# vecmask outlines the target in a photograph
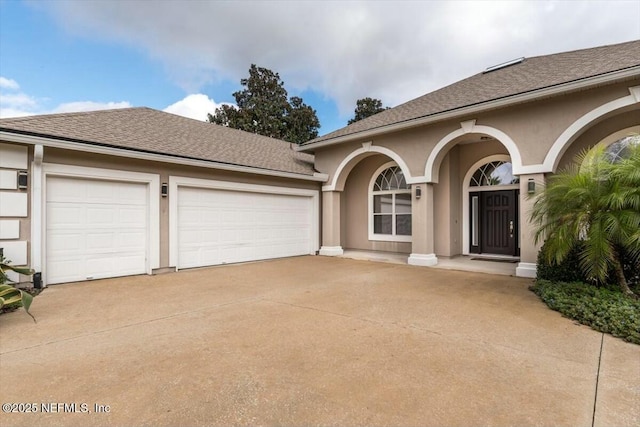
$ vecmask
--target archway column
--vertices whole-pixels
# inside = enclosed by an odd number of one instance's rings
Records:
[[[323,191],[322,218],[322,245],[319,252],[320,255],[329,256],[336,256],[344,254],[341,245],[341,241],[340,230],[341,226],[340,222],[341,210],[340,203],[341,191]]]
[[[412,252],[408,259],[408,264],[412,265],[427,266],[432,266],[437,264],[437,259],[434,249],[434,213],[433,184],[424,182],[425,183],[412,184]],[[421,196],[418,198],[418,190]]]
[[[530,216],[535,200],[529,192],[530,183],[534,184],[536,193],[543,188],[545,181],[545,176],[541,173],[523,174],[519,176],[520,180],[520,197],[519,204],[520,234],[519,238],[520,244],[520,261],[516,269],[516,276],[534,278],[536,277],[536,269],[537,257],[541,244],[535,244],[534,236],[535,232],[534,228],[530,221]]]

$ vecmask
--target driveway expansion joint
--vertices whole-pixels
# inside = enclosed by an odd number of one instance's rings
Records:
[[[593,412],[592,419],[592,427],[595,425],[595,420],[597,405],[598,389],[600,373],[601,364],[604,341],[604,333],[601,333],[601,340],[600,349],[598,357],[598,363],[596,376],[596,380],[594,398]]]

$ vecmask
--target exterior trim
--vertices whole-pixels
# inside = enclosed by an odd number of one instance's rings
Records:
[[[615,100],[602,105],[588,112],[571,124],[558,138],[554,143],[546,156],[542,167],[543,171],[527,171],[527,173],[540,173],[555,172],[562,156],[568,147],[586,128],[589,125],[599,118],[613,111],[629,106],[640,103],[640,86],[628,87],[630,95]]]
[[[162,154],[149,153],[128,149],[93,145],[36,136],[19,134],[2,130],[0,133],[0,139],[8,142],[12,142],[79,151],[100,154],[176,164],[252,174],[296,179],[301,180],[321,182],[326,182],[327,176],[323,174],[306,175],[297,173],[264,169],[253,167],[221,163],[219,162],[184,158]]]
[[[452,110],[436,113],[430,115],[408,120],[379,127],[301,146],[294,148],[298,151],[308,152],[318,148],[385,134],[467,115],[475,115],[490,110],[505,107],[513,104],[522,103],[538,99],[562,94],[568,92],[604,84],[612,83],[623,79],[637,77],[640,70],[640,65],[629,68],[565,83],[528,92],[512,95],[502,98],[488,101],[478,104],[465,106]],[[522,173],[534,173],[532,170]]]
[[[319,255],[324,256],[339,256],[343,255],[344,252],[341,246],[322,246],[319,251]]]
[[[153,269],[159,268],[160,258],[160,242],[159,207],[160,177],[156,174],[104,169],[48,163],[43,163],[41,180],[42,190],[40,198],[42,205],[46,205],[46,188],[47,178],[51,176],[94,179],[112,181],[123,181],[147,184],[148,222],[147,251],[146,273],[151,275]],[[41,235],[41,243],[38,248],[33,245],[32,251],[40,251],[39,257],[42,266],[46,266],[46,209],[42,209],[41,219],[37,223],[32,217],[32,237]],[[43,280],[45,287],[47,274],[45,270]]]
[[[495,161],[511,161],[508,155],[502,154],[491,155],[479,160],[472,165],[466,173],[463,181],[462,182],[462,228],[462,255],[470,255],[470,246],[469,237],[470,231],[469,204],[470,180],[473,174],[479,167],[487,163]],[[518,184],[513,186],[501,186],[499,187],[505,189],[514,188],[519,188]],[[477,187],[481,190],[487,187]],[[494,190],[497,188],[492,188],[490,189]]]
[[[377,153],[386,155],[395,161],[402,171],[408,184],[420,183],[425,181],[423,177],[412,177],[409,169],[406,163],[397,153],[385,147],[377,146],[373,145],[370,143],[363,143],[363,147],[355,150],[345,157],[339,165],[334,173],[330,183],[322,187],[322,191],[343,191],[346,180],[346,177],[357,163],[353,160],[361,156],[364,158]]]
[[[230,181],[207,180],[203,179],[178,176],[169,176],[169,239],[170,243],[169,266],[178,270],[179,253],[178,248],[178,195],[179,187],[188,187],[209,189],[248,192],[300,196],[312,198],[312,216],[313,229],[312,248],[310,248],[310,254],[314,254],[319,246],[319,192],[315,190],[310,190],[264,185],[239,183]]]
[[[373,196],[374,194],[372,190],[373,185],[378,176],[386,169],[393,166],[398,166],[395,162],[391,161],[384,164],[377,169],[373,174],[370,180],[367,192],[368,198],[368,240],[373,241],[407,242],[412,242],[412,236],[398,235],[383,235],[374,233],[373,212]],[[413,194],[410,189],[405,192],[411,195],[411,199],[413,204]]]
[[[42,166],[44,150],[42,145],[34,145],[34,157],[31,170],[31,213],[30,217],[31,223],[31,234],[30,238],[31,248],[31,268],[36,272],[41,272],[43,267],[42,258],[42,253],[44,248],[43,241],[43,234],[46,229],[46,225],[43,220],[43,212],[42,208],[44,199],[43,192],[43,177]]]
[[[516,277],[537,278],[537,264],[533,263],[520,262],[516,268]]]
[[[438,261],[435,254],[423,254],[411,253],[407,261],[409,265],[424,266],[432,266],[437,265]]]
[[[511,158],[510,161],[513,166],[513,174],[517,175],[521,174],[522,164],[522,160],[517,146],[513,140],[505,133],[491,126],[480,125],[476,125],[474,120],[461,123],[461,128],[450,133],[439,141],[429,155],[425,168],[425,177],[428,183],[438,183],[439,168],[441,164],[442,158],[439,158],[452,141],[465,134],[472,133],[481,133],[491,136],[503,144],[508,151]]]

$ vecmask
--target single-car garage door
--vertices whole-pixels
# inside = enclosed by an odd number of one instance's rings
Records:
[[[46,182],[46,279],[48,284],[112,277],[145,273],[148,238],[147,213],[147,188],[146,184],[50,176]]]
[[[187,187],[178,187],[178,268],[187,268],[309,254],[314,253],[315,232],[313,211],[314,207],[313,198],[305,196]]]

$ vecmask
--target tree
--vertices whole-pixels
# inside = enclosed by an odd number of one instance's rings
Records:
[[[217,108],[214,114],[208,114],[209,122],[262,135],[300,144],[316,137],[320,126],[315,110],[303,102],[302,98],[294,97],[290,100],[278,73],[252,64],[249,70],[249,77],[241,79],[242,90],[233,93],[237,106],[227,105]]]
[[[285,116],[286,130],[282,139],[299,144],[317,137],[320,124],[314,109],[304,103],[301,97],[291,97],[290,102],[290,108],[287,115]]]
[[[630,144],[629,157],[612,164],[603,146],[581,153],[572,165],[550,178],[548,183],[536,200],[530,217],[535,227],[535,242],[545,239],[546,257],[549,262],[561,263],[572,249],[582,242],[579,254],[580,266],[586,276],[604,282],[610,269],[615,273],[615,279],[623,292],[628,295],[633,296],[624,275],[621,259],[623,254],[636,260],[640,257],[640,144]]]
[[[348,122],[349,125],[363,119],[389,109],[389,107],[383,107],[381,100],[368,97],[366,98],[356,100],[356,107],[354,111],[354,118],[350,119]]]

